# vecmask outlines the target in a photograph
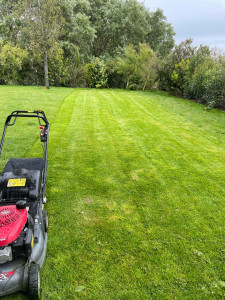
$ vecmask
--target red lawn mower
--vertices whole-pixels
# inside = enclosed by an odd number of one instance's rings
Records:
[[[9,160],[0,176],[0,296],[7,295],[19,291],[28,292],[30,299],[39,299],[40,293],[40,282],[39,269],[43,264],[45,259],[47,246],[47,230],[48,224],[47,215],[47,211],[43,209],[46,202],[45,194],[47,174],[47,160],[49,133],[50,127],[44,112],[40,111],[13,111],[7,118],[5,123],[0,146],[0,156],[1,154],[7,127],[15,125],[17,118],[33,118],[38,120],[41,131],[40,137],[44,152],[44,158],[14,158]]]

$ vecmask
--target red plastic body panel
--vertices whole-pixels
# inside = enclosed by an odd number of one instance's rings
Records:
[[[0,207],[0,246],[4,246],[7,245],[17,239],[27,221],[27,210],[25,209],[17,209],[15,204],[10,206],[4,206]]]

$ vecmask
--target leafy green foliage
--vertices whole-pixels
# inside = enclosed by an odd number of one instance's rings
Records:
[[[104,61],[99,59],[100,58],[96,58],[96,59],[92,61],[92,63],[86,65],[86,76],[85,74],[86,81],[86,85],[87,87],[96,88],[102,88],[107,87],[107,81],[108,81],[106,69],[106,65]]]
[[[85,68],[85,78],[86,86],[90,88],[94,87],[94,84],[92,78],[93,80],[94,72],[94,67],[93,63],[90,63],[86,65]]]
[[[176,46],[170,55],[165,58],[162,65],[159,69],[159,76],[160,88],[171,91],[177,95],[179,95],[196,100],[204,104],[207,104],[209,108],[216,107],[221,108],[225,108],[225,57],[220,54],[214,57],[207,46],[193,47],[192,44],[192,40],[189,39]]]
[[[117,64],[117,58],[113,58],[106,61],[106,69],[108,81],[108,84],[110,88],[124,88],[126,85],[126,81],[125,74],[123,74],[123,72],[118,73]]]
[[[149,44],[139,44],[137,52],[133,45],[126,46],[125,50],[124,57],[117,57],[116,67],[115,67],[118,73],[123,75],[126,79],[127,83],[126,84],[126,89],[136,89],[138,86],[145,90],[145,88],[151,89],[155,84],[157,77],[157,66],[158,62],[157,57],[148,45]]]
[[[49,55],[49,62],[50,60],[49,67],[49,78],[51,85],[57,86],[61,86],[65,85],[66,81],[67,73],[69,72],[68,68],[65,63],[64,60],[63,52],[62,48],[55,48],[53,52]]]
[[[34,44],[40,52],[47,51],[50,53],[54,48],[57,43],[62,30],[62,26],[64,25],[64,19],[59,5],[58,4],[57,0],[47,0],[49,1],[41,0],[38,1],[34,0],[21,0],[21,9],[20,13],[22,18],[24,18],[23,23],[23,28],[22,32],[27,38],[28,45],[30,44]]]
[[[43,58],[44,71],[45,75],[45,84],[46,88],[49,88],[48,58],[55,50],[59,48],[59,37],[61,33],[64,21],[60,7],[57,0],[47,0],[49,1],[41,0],[20,0],[20,9],[18,13],[23,21],[23,25],[21,31],[22,37],[25,43],[25,46],[30,47],[31,44],[35,49],[35,51],[41,54]]]
[[[14,45],[19,43],[20,41],[21,34],[20,33],[20,29],[22,25],[22,23],[20,19],[20,14],[19,16],[18,12],[20,9],[20,0],[0,0],[0,38],[1,38],[5,41],[11,42]],[[21,46],[20,44],[17,46]]]
[[[65,0],[59,2],[64,20],[65,18],[65,23],[63,29],[60,39],[64,52],[65,58],[69,60],[71,65],[73,62],[73,57],[77,55],[78,50],[80,54],[82,63],[87,62],[89,59],[92,44],[95,37],[95,30],[92,25],[90,21],[89,10],[90,12],[90,5],[89,1],[73,1]]]
[[[132,86],[134,86],[136,81],[138,64],[137,54],[133,45],[130,45],[125,48],[124,58],[118,57],[116,68],[119,74],[123,74],[126,78],[127,83],[126,84],[126,89],[128,89],[130,84],[132,84]]]
[[[151,13],[147,10],[143,4],[136,0],[67,0],[19,0],[7,1],[0,0],[0,37],[4,41],[28,51],[28,62],[24,62],[20,79],[17,83],[28,84],[43,84],[45,77],[45,86],[49,88],[49,80],[52,85],[83,86],[85,79],[85,66],[97,58],[106,65],[113,58],[123,55],[124,49],[131,43],[137,50],[139,43],[147,42],[154,51],[159,51],[162,55],[166,53],[173,47],[174,35],[171,25],[167,21],[161,10]],[[116,72],[114,67],[113,70],[99,71],[97,76],[93,85],[101,87],[107,86],[108,76],[113,85],[120,86],[124,84],[123,75]],[[130,79],[134,88],[139,86],[140,71],[137,75],[133,74]],[[96,62],[96,69],[104,68]]]
[[[190,59],[194,55],[195,49],[192,45],[192,39],[188,39],[178,44],[180,45],[176,45],[172,52],[167,56],[162,59],[162,63],[159,69],[159,85],[161,89],[169,91],[174,91],[175,89],[175,93],[178,90],[176,84],[174,86],[173,74],[174,70],[176,73],[175,66],[176,65],[178,65],[182,60],[185,62]]]
[[[147,35],[149,31],[149,27],[150,27],[148,22],[149,12],[143,5],[143,4],[138,1],[134,0],[126,0],[125,2],[124,0],[123,13],[123,18],[122,22],[124,22],[124,33],[125,33],[123,46],[125,46],[129,44],[134,44],[132,45],[138,46],[139,43],[143,43],[146,39],[146,35]]]
[[[90,12],[91,16],[91,23],[96,32],[96,36],[93,43],[93,56],[102,56],[107,54],[111,56],[117,55],[121,48],[123,48],[130,44],[137,46],[140,43],[148,42],[154,51],[158,51],[163,55],[168,54],[174,45],[174,32],[171,25],[167,23],[166,18],[163,14],[162,10],[158,10],[151,14],[139,1],[133,0],[128,0],[124,1],[118,0],[90,0],[91,6],[92,8]]]
[[[158,67],[157,66],[159,62],[157,57],[156,55],[148,45],[149,44],[139,44],[139,52],[138,56],[139,64],[139,73],[141,85],[143,90],[147,89],[146,88],[150,90],[155,86],[157,77],[158,76],[157,71]]]
[[[116,52],[118,47],[123,47],[124,43],[124,24],[122,6],[123,6],[122,1],[118,0],[113,1],[109,0],[90,0],[91,9],[90,12],[90,19],[92,26],[95,30],[95,38],[93,42],[92,49],[92,53],[94,57],[102,56],[106,54],[112,55]]]
[[[4,44],[0,40],[0,81],[3,83],[10,84],[14,84],[18,82],[20,77],[20,72],[22,68],[23,65],[28,58],[28,53],[27,51],[22,49],[17,46],[12,46],[9,42]]]
[[[192,77],[188,80],[188,84],[186,84],[184,92],[185,92],[186,97],[190,97],[190,98],[199,100],[202,103],[209,105],[209,107],[214,107],[225,108],[225,65],[221,62],[210,57],[208,60],[201,64],[196,68],[194,73]]]
[[[164,57],[168,55],[173,48],[174,46],[174,38],[175,33],[171,24],[167,23],[167,20],[163,13],[162,9],[158,9],[154,12],[151,12],[149,16],[148,17],[148,22],[150,27],[150,31],[148,32],[145,40],[151,47],[155,52],[158,51],[162,57]]]
[[[188,69],[189,67],[190,61],[188,58],[186,61],[183,59],[177,64],[175,64],[175,67],[173,72],[171,76],[171,79],[173,83],[172,88],[176,91],[180,92],[181,96],[183,95],[184,86],[185,82],[185,76]]]

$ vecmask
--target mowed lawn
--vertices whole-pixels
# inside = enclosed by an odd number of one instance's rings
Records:
[[[49,152],[49,166],[47,188],[47,207],[49,215],[49,237],[46,263],[41,271],[42,299],[49,299],[183,299],[225,299],[225,136],[225,112],[215,110],[209,111],[199,104],[160,93],[108,90],[53,88],[47,91],[40,87],[10,87],[0,86],[0,128],[2,128],[6,117],[12,110],[19,109],[25,110],[44,109],[51,125]],[[19,119],[17,125],[9,129],[0,165],[2,171],[5,161],[11,157],[29,157],[41,155],[39,140],[39,128],[33,120],[23,123]],[[17,294],[4,299],[27,299],[23,294]]]

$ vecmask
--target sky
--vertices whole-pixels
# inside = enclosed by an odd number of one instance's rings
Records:
[[[144,3],[146,7],[150,9],[150,11],[154,11],[158,8],[162,9],[169,23],[171,23],[176,33],[175,39],[177,44],[184,40],[188,38],[193,38],[194,42],[192,43],[197,46],[201,44],[210,46],[211,47],[217,47],[225,51],[225,0],[145,0]]]

